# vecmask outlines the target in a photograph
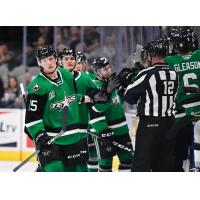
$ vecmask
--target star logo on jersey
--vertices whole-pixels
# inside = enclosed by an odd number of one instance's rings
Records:
[[[72,96],[65,97],[67,98],[63,100],[55,103],[51,103],[50,108],[51,109],[60,109],[61,112],[66,104],[69,108],[71,104],[76,100],[76,96],[74,95]]]
[[[33,87],[34,91],[38,91],[40,88],[40,87],[37,83],[33,85]]]

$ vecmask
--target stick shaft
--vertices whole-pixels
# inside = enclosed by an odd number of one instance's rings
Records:
[[[30,160],[39,153],[39,150],[36,151],[27,158],[17,166],[13,169],[13,172],[16,172],[17,171],[28,162],[30,161],[28,160]]]
[[[119,148],[129,152],[133,152],[133,153],[135,152],[131,149],[127,147],[126,146],[119,143],[115,141],[112,142],[113,145],[118,147]],[[92,132],[88,131],[87,133],[98,138],[100,138],[98,135]]]
[[[25,90],[23,84],[24,83],[20,83],[20,87],[23,98],[25,106],[27,105],[26,95]]]

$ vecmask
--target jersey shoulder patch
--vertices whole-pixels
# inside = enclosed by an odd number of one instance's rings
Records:
[[[32,81],[28,86],[28,92],[31,93],[41,94],[41,95],[45,93],[46,92],[44,92],[47,87],[48,89],[48,83],[45,78],[44,78],[40,75],[39,75],[34,79]]]

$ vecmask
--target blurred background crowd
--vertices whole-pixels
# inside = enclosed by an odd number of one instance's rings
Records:
[[[19,83],[23,82],[25,86],[39,73],[39,68],[36,60],[35,53],[37,49],[45,45],[52,45],[59,52],[65,47],[69,47],[75,50],[84,52],[88,61],[88,65],[90,65],[94,59],[100,56],[105,56],[111,61],[114,71],[118,72],[125,67],[133,67],[137,60],[137,50],[148,43],[148,42],[159,38],[163,35],[168,33],[174,26],[169,27],[163,26],[130,26],[126,27],[102,26],[73,26],[51,27],[47,26],[37,27],[38,26],[30,27],[16,27],[0,27],[0,108],[23,108],[24,106],[19,87]],[[200,27],[196,26],[191,28],[195,31],[199,41],[200,35]]]

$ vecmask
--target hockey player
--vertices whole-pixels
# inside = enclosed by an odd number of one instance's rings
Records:
[[[86,56],[81,52],[76,52],[76,65],[74,71],[85,72],[86,70],[87,63]]]
[[[107,58],[101,57],[96,59],[95,67],[95,71],[97,75],[97,79],[95,81],[96,85],[102,90],[109,94],[110,98],[109,98],[107,103],[101,104],[95,104],[90,110],[90,122],[92,129],[98,136],[94,138],[96,146],[99,159],[98,164],[99,162],[99,172],[112,172],[112,164],[113,156],[117,155],[119,159],[120,163],[119,167],[119,171],[130,171],[131,169],[132,157],[132,153],[114,146],[112,141],[115,141],[126,147],[132,149],[132,146],[128,128],[124,113],[122,106],[121,100],[118,94],[117,95],[118,90],[116,89],[112,91],[109,88],[110,83],[114,83],[112,84],[115,85],[115,88],[119,87],[119,80],[115,75],[111,75],[112,71],[111,66]]]
[[[168,141],[166,138],[168,131],[174,122],[173,107],[178,84],[178,78],[174,70],[170,70],[168,66],[164,62],[164,57],[166,54],[166,49],[162,42],[158,41],[153,41],[147,45],[146,50],[148,53],[148,59],[150,67],[139,72],[133,83],[128,86],[125,95],[125,100],[131,104],[137,104],[137,114],[139,117],[139,123],[136,135],[135,154],[133,160],[133,171],[138,171],[142,172],[147,171],[171,171],[173,164],[173,158],[172,154],[173,150],[173,141]]]
[[[96,74],[94,70],[94,65],[96,61],[96,59],[88,59],[85,73],[89,75],[92,80],[93,80],[97,78]]]
[[[37,148],[40,151],[38,156],[44,172],[51,172],[55,171],[59,172],[70,171],[87,171],[87,167],[86,162],[81,158],[88,153],[83,150],[79,129],[79,121],[78,102],[73,83],[73,78],[71,74],[62,68],[57,68],[57,56],[55,51],[52,47],[46,46],[37,50],[36,56],[41,72],[28,86],[28,92],[26,112],[25,123],[26,127],[34,140]],[[60,137],[55,140],[50,146],[47,142],[61,131],[63,125],[62,122],[62,112],[64,105],[68,105],[66,124],[66,132]]]
[[[85,145],[86,149],[87,147],[90,153],[92,148],[93,151],[94,149],[94,145],[91,140],[91,137],[87,135],[88,124],[89,118],[88,103],[92,103],[90,97],[85,94],[91,94],[95,90],[96,86],[89,76],[82,72],[86,69],[84,64],[85,60],[85,56],[80,52],[76,53],[71,49],[69,48],[65,48],[62,52],[62,60],[61,58],[62,65],[65,69],[70,70],[73,75],[76,85],[77,93],[82,96],[83,100],[81,104],[79,104],[80,123],[81,135],[82,140]],[[88,171],[94,172],[97,171],[98,167],[97,157],[95,155],[95,150],[94,153],[90,154],[88,162]],[[71,59],[76,61],[76,63],[73,69],[72,68],[70,64]],[[87,143],[87,138],[90,138],[89,141],[89,147]]]
[[[199,95],[190,93],[185,94],[183,90],[185,86],[186,87],[195,87],[200,88],[200,69],[199,65],[200,57],[200,50],[192,51],[197,48],[197,44],[194,36],[192,31],[187,29],[180,29],[177,35],[176,39],[173,40],[174,47],[177,51],[177,55],[169,56],[164,60],[169,64],[169,66],[177,72],[180,81],[179,86],[178,92],[176,100],[176,121],[180,120],[187,115],[191,115],[191,113],[196,113],[196,114],[200,112],[200,99]],[[176,136],[175,155],[176,160],[175,167],[175,171],[184,171],[183,167],[183,161],[187,159],[188,153],[188,149],[193,139],[192,137],[193,133],[193,126],[191,121],[186,122],[188,123],[184,123],[184,127],[179,131]]]
[[[127,86],[133,82],[137,74],[142,70],[148,67],[147,54],[144,48],[142,48],[140,54],[140,61],[135,63],[134,67],[130,68],[127,67],[122,69],[118,75],[120,82],[121,85],[119,89],[119,93],[118,94],[123,97],[124,93],[126,90]]]
[[[89,155],[89,159],[87,163],[89,173],[90,172],[97,172],[98,170],[98,161],[96,149],[92,135],[88,134],[87,138],[88,146]],[[76,55],[76,66],[74,70],[75,71],[83,72],[85,73],[91,78],[95,79],[94,76],[91,75],[94,75],[86,71],[87,62],[86,57],[82,52],[77,52]],[[82,115],[82,117],[86,120],[90,120],[88,118],[88,106],[84,105],[81,106],[84,107],[85,107],[84,112],[81,111],[81,107],[79,112],[84,113],[85,116]],[[88,126],[88,131],[90,131],[90,126]],[[88,124],[89,121],[87,121]],[[85,122],[86,124],[86,121]]]

